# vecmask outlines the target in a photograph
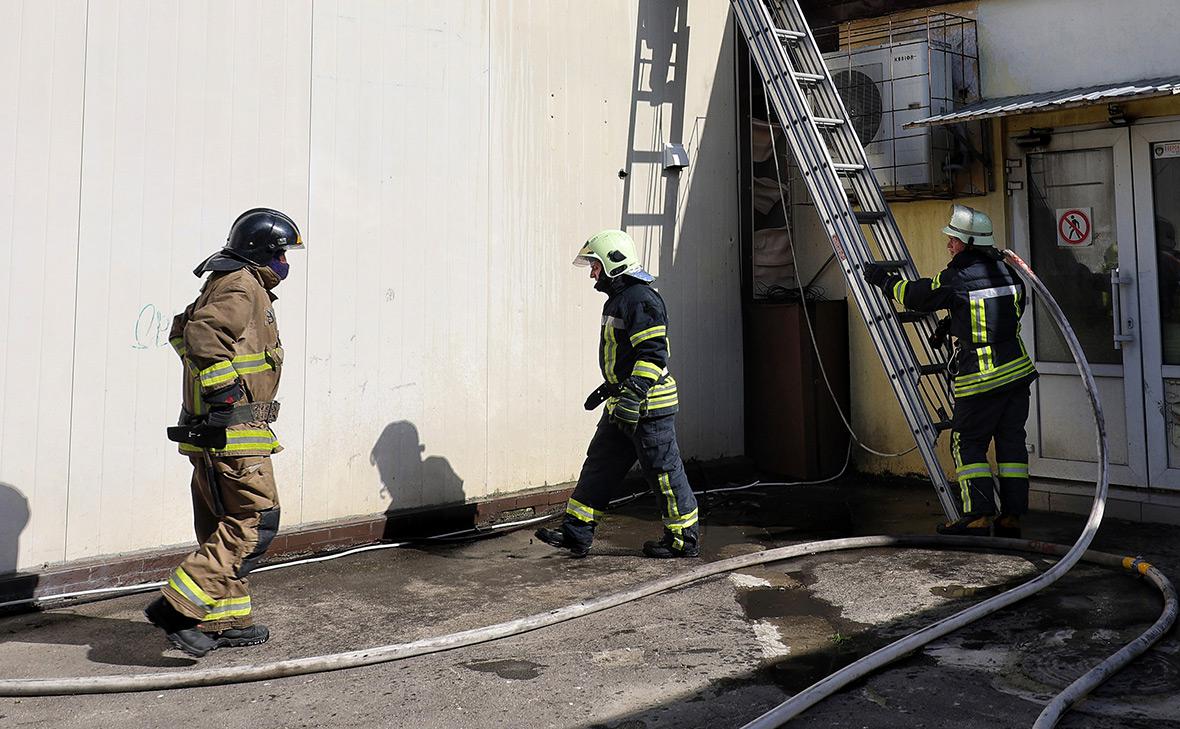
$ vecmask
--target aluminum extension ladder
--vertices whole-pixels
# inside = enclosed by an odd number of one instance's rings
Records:
[[[847,281],[848,290],[857,303],[916,442],[948,520],[958,518],[958,506],[949,491],[947,477],[935,453],[938,433],[949,428],[953,403],[945,357],[927,342],[937,322],[934,314],[898,311],[889,299],[861,279],[862,264],[875,261],[913,280],[919,276],[835,85],[797,0],[730,0],[766,90]]]

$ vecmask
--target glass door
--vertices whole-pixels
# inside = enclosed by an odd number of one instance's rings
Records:
[[[1064,309],[1093,369],[1105,415],[1110,449],[1112,483],[1147,485],[1143,406],[1142,349],[1139,334],[1138,270],[1129,135],[1125,129],[1054,133],[1048,144],[1026,151],[1009,142],[1009,164],[1014,248],[1034,269]],[[1081,480],[1094,479],[1097,448],[1090,406],[1066,343],[1045,308],[1038,305],[1034,295],[1031,313],[1024,316],[1023,337],[1041,375],[1033,390],[1032,409],[1028,425],[1030,472],[1036,476]]]
[[[1180,251],[1177,244],[1177,231],[1180,226],[1180,122],[1136,125],[1131,132],[1131,140],[1135,196],[1135,210],[1139,257],[1141,309],[1144,315],[1142,331],[1145,410],[1150,480],[1151,487],[1180,489]]]

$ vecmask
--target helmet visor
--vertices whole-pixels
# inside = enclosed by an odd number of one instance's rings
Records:
[[[595,262],[600,262],[596,255],[580,253],[572,261],[573,265],[581,267],[589,267]]]

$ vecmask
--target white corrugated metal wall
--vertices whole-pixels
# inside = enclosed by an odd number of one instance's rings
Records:
[[[198,292],[191,268],[223,241],[229,221],[245,207],[271,204],[302,223],[310,249],[293,263],[276,308],[287,352],[277,432],[288,449],[276,458],[286,528],[302,523],[476,498],[574,480],[595,418],[579,406],[597,382],[593,348],[601,297],[570,260],[579,242],[596,229],[629,223],[671,307],[674,370],[682,384],[681,443],[687,457],[740,454],[743,440],[734,117],[728,6],[673,0],[553,1],[465,0],[425,3],[348,0],[216,2],[125,0],[8,1],[0,8],[0,157],[8,165],[0,183],[0,421],[0,571],[185,542],[191,538],[186,463],[162,437],[178,410],[179,363],[166,343],[169,319]],[[693,162],[677,179],[642,161],[666,141],[685,142]]]

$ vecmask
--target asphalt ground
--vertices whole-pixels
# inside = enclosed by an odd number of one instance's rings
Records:
[[[348,727],[584,727],[620,729],[738,727],[843,665],[962,607],[1032,577],[1052,563],[1042,556],[910,549],[873,549],[787,560],[715,578],[549,628],[487,644],[358,669],[230,686],[113,695],[0,699],[0,726],[6,727]],[[615,510],[601,526],[591,557],[576,561],[532,538],[530,529],[479,540],[378,551],[261,574],[253,579],[258,619],[270,626],[274,638],[262,647],[218,650],[198,662],[171,649],[140,613],[152,595],[136,595],[0,619],[0,678],[108,675],[241,665],[345,651],[445,634],[551,609],[681,571],[689,561],[644,559],[639,549],[660,531],[654,498],[645,497]],[[1070,681],[1145,629],[1158,615],[1163,602],[1150,585],[1117,571],[1081,564],[1054,586],[916,652],[807,711],[791,727],[1030,727],[1045,703]],[[703,559],[708,560],[807,541],[874,534],[930,533],[941,512],[931,490],[918,484],[850,479],[820,486],[766,487],[702,497]],[[1061,727],[1180,727],[1180,640],[1176,632],[1064,717]],[[1121,555],[1142,556],[1180,582],[1180,528],[1105,520],[1092,548]],[[1077,538],[1083,518],[1035,512],[1025,522],[1025,537],[1069,545]]]

